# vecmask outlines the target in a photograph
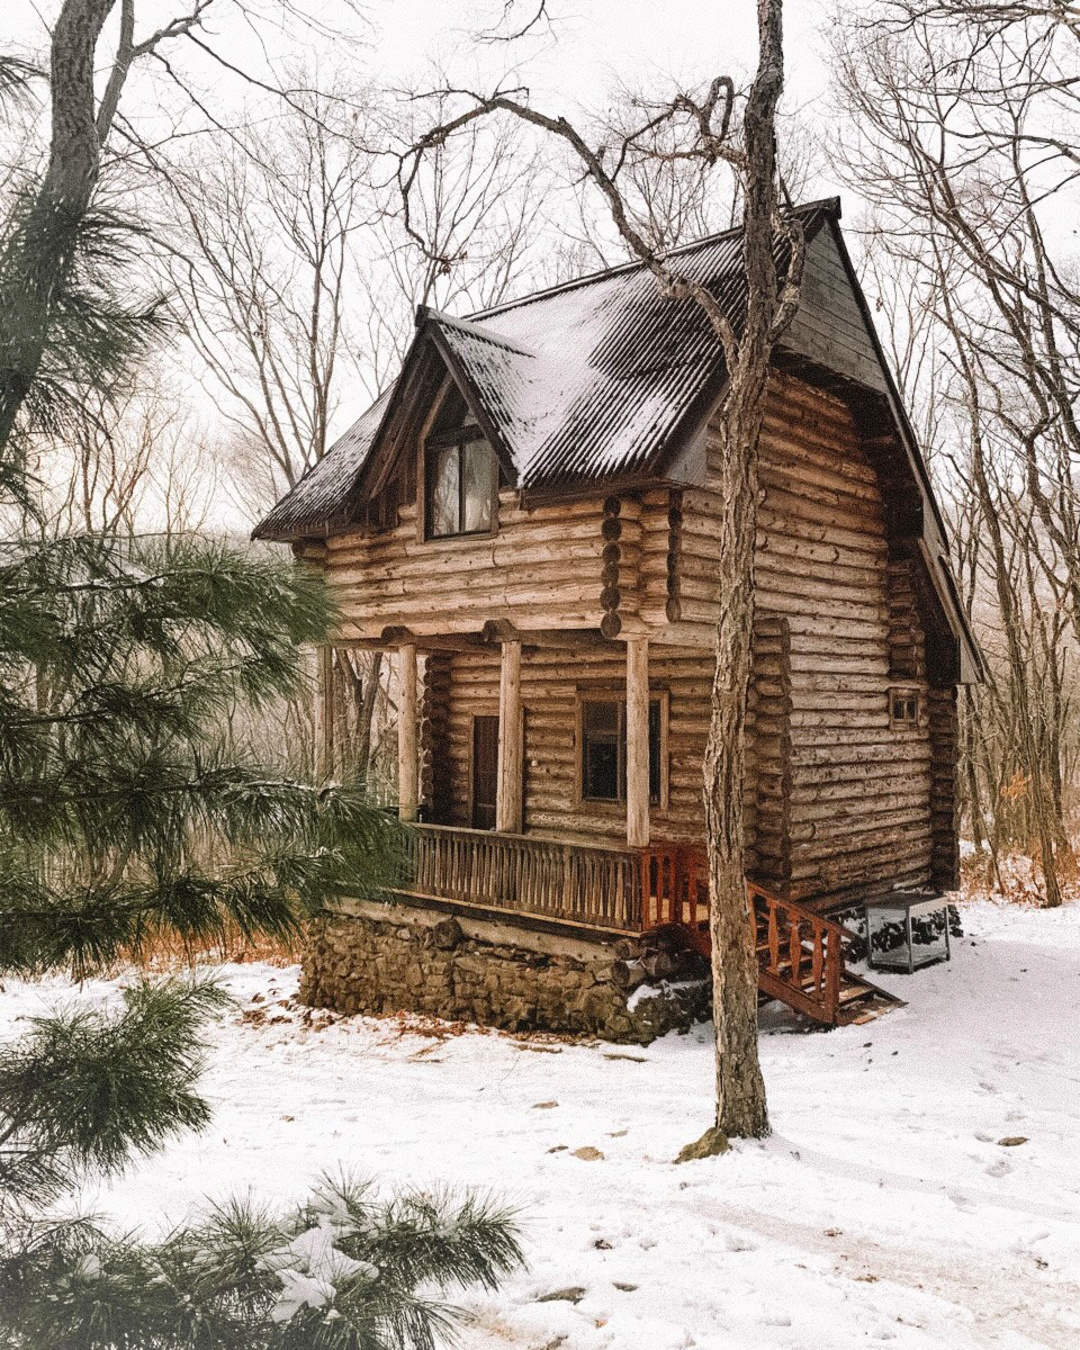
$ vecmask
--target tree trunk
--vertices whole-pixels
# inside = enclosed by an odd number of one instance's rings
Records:
[[[745,725],[750,672],[754,606],[754,560],[757,477],[756,453],[745,453],[756,440],[755,430],[731,409],[724,418],[723,513],[720,527],[721,559],[719,614],[709,736],[704,761],[706,823],[710,871],[713,1008],[716,1037],[716,1124],[730,1137],[759,1137],[768,1132],[765,1090],[758,1059],[757,996],[758,961],[749,911],[743,852],[743,810],[745,767]]]
[[[97,181],[101,151],[95,119],[94,73],[96,42],[116,0],[65,0],[52,34],[50,82],[52,122],[50,153],[44,178],[21,220],[9,232],[0,255],[0,453],[7,447],[18,414],[39,371],[53,318],[54,301],[75,261],[77,239]]]
[[[777,212],[775,114],[783,86],[782,0],[758,0],[759,66],[748,100],[744,122],[744,216],[743,255],[747,285],[747,317],[718,419],[722,451],[718,617],[710,728],[704,761],[705,810],[710,871],[713,1001],[716,1036],[716,1124],[727,1136],[758,1137],[769,1133],[766,1100],[757,1047],[757,954],[747,895],[743,843],[746,714],[751,671],[754,610],[754,564],[758,486],[757,458],[778,305],[777,274],[773,253]]]

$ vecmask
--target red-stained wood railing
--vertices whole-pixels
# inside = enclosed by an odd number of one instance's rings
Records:
[[[834,1025],[840,1006],[841,988],[844,982],[844,931],[842,927],[789,901],[782,900],[760,886],[749,882],[748,889],[759,961],[759,989],[818,1020]]]
[[[707,957],[710,952],[708,928],[709,886],[707,855],[703,849],[685,845],[665,845],[651,848],[644,853],[641,872],[643,929],[647,930],[667,925],[675,925],[686,929],[693,945]]]
[[[759,989],[818,1021],[836,1024],[844,981],[844,930],[838,925],[790,901],[784,900],[752,881],[747,886],[749,916],[759,960]],[[702,849],[681,845],[648,849],[642,867],[642,914],[645,928],[673,924],[685,929],[692,945],[707,958],[712,954],[708,923],[709,887],[707,856]]]

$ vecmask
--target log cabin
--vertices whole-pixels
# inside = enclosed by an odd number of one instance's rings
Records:
[[[647,269],[629,263],[461,319],[421,308],[399,378],[257,527],[254,537],[291,543],[297,557],[325,572],[343,614],[335,643],[391,651],[396,662],[400,818],[410,823],[411,866],[397,903],[471,952],[516,946],[566,957],[546,998],[515,985],[510,1012],[485,984],[480,1013],[512,1025],[559,1025],[559,983],[586,949],[600,952],[621,988],[673,965],[646,935],[680,930],[685,950],[707,950],[702,763],[709,722],[718,563],[715,412],[725,384],[724,355],[698,306],[663,297]],[[763,992],[827,1023],[867,996],[867,986],[845,970],[839,915],[886,891],[944,892],[957,886],[957,685],[978,678],[980,662],[949,570],[945,524],[841,233],[835,198],[799,209],[808,247],[799,313],[774,353],[760,457],[753,676],[748,720],[745,837],[751,920],[757,925]],[[441,1013],[462,972],[444,969],[373,992],[379,966],[341,943],[307,982],[314,997],[377,1010],[398,1003]],[[738,230],[677,249],[678,270],[711,288],[737,323],[744,290]],[[348,997],[332,994],[330,971],[351,964],[368,972]]]

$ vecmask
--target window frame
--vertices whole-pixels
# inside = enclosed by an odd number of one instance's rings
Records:
[[[576,808],[625,813],[626,691],[608,687],[578,687],[575,693],[575,770],[574,803]],[[610,703],[618,706],[618,744],[619,750],[617,774],[620,784],[621,795],[613,799],[585,796],[586,747],[585,742],[585,706],[589,703]],[[659,706],[658,756],[659,760],[659,794],[655,797],[650,794],[650,807],[663,811],[669,810],[670,788],[669,734],[670,696],[668,689],[649,687],[649,704]]]
[[[474,539],[494,536],[498,528],[499,484],[499,463],[495,449],[482,427],[473,421],[451,431],[428,435],[423,442],[423,471],[421,477],[423,537],[426,542],[439,542],[464,538]],[[457,519],[460,524],[464,524],[467,503],[465,465],[467,447],[478,442],[487,444],[491,466],[491,490],[488,504],[489,524],[470,530],[461,528],[445,533],[435,533],[433,529],[433,504],[436,466],[441,452],[451,448],[456,450],[458,467],[458,488]]]
[[[917,687],[897,685],[888,687],[888,713],[890,729],[896,731],[909,731],[918,730],[921,720],[921,692]],[[897,709],[900,704],[906,705],[899,714]],[[910,703],[911,711],[909,716],[906,707]]]

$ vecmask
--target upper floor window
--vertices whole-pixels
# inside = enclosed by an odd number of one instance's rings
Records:
[[[491,531],[495,526],[498,482],[497,461],[492,447],[476,424],[466,424],[453,432],[434,435],[428,439],[426,450],[426,488],[425,515],[428,537],[435,538]]]

